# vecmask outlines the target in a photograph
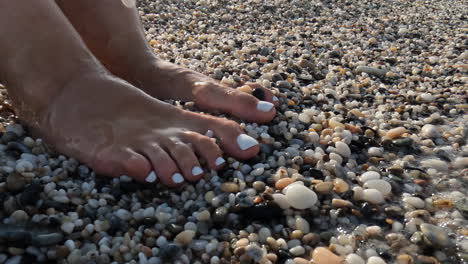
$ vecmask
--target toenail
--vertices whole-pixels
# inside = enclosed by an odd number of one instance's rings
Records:
[[[237,137],[237,142],[241,150],[245,150],[252,147],[256,145],[258,145],[258,141],[251,137],[245,134],[242,134]]]
[[[151,183],[154,182],[157,178],[157,177],[154,171],[151,171],[148,175],[145,180],[147,180],[145,181]]]
[[[215,165],[218,166],[224,163],[225,163],[225,159],[221,158],[223,157],[218,157],[215,162]]]
[[[257,105],[257,110],[264,112],[268,112],[275,106],[272,103],[264,101],[259,101]]]
[[[277,96],[273,96],[272,100],[274,101],[272,102],[275,102],[279,100]]]
[[[179,173],[176,173],[172,175],[172,179],[174,183],[182,183],[184,180],[183,176]]]
[[[192,170],[192,174],[193,176],[197,176],[203,173],[203,170],[198,166],[194,166]]]

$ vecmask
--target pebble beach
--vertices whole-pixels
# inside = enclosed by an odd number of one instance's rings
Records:
[[[272,264],[468,264],[468,50],[468,2],[461,0],[406,1],[402,0],[326,0],[218,1],[136,0],[149,44],[161,58],[208,75],[225,85],[262,98],[264,93],[245,84],[252,81],[272,90],[280,102],[275,119],[267,124],[247,123],[236,118],[248,135],[260,141],[260,153],[253,159],[242,161],[226,156],[227,164],[223,170],[207,172],[201,181],[174,189],[156,185],[138,183],[124,175],[118,178],[108,178],[98,175],[75,159],[55,153],[40,138],[34,138],[15,116],[5,88],[0,85],[2,107],[0,113],[0,264],[38,263],[97,264],[117,263],[148,264],[208,264],[249,263]],[[198,111],[192,102],[166,101],[181,108]]]

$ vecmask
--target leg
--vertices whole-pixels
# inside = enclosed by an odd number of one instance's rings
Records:
[[[124,1],[108,0],[102,0],[98,1],[90,0],[73,1],[69,0],[56,0],[58,4],[95,55],[103,62],[110,71],[139,87],[149,94],[160,99],[176,99],[186,101],[194,101],[199,108],[209,111],[222,111],[246,120],[263,123],[271,120],[276,113],[272,103],[278,104],[270,90],[264,89],[265,95],[265,101],[260,101],[253,96],[233,89],[222,86],[212,79],[201,74],[158,59],[152,51],[146,40],[136,7],[123,4]]]
[[[259,150],[257,142],[250,138],[245,139],[240,128],[235,122],[182,110],[151,97],[128,83],[109,74],[87,48],[80,37],[55,3],[51,0],[32,1],[20,0],[15,1],[0,0],[0,31],[4,36],[0,41],[0,78],[6,86],[11,96],[18,114],[37,134],[56,147],[59,152],[72,156],[87,164],[99,173],[111,176],[126,174],[140,181],[154,182],[158,178],[165,184],[172,187],[180,185],[184,180],[193,181],[200,179],[202,172],[196,154],[204,158],[212,169],[219,169],[222,165],[221,151],[215,143],[199,133],[205,133],[207,128],[213,130],[225,151],[238,158],[248,158],[254,156]]]

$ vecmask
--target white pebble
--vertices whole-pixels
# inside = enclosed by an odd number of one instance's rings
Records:
[[[284,210],[290,208],[290,204],[285,195],[280,193],[276,193],[272,195],[276,204],[282,209]]]
[[[382,232],[382,231],[381,227],[374,225],[375,226],[370,226],[366,228],[367,233],[371,236],[379,236]]]
[[[448,169],[448,163],[439,159],[430,159],[422,161],[421,160],[421,165],[426,168],[432,168],[438,171],[447,171]]]
[[[362,183],[366,183],[364,182],[371,180],[380,179],[380,174],[378,172],[374,171],[368,171],[364,173],[359,178]]]
[[[63,231],[68,234],[71,234],[73,231],[75,226],[74,223],[70,222],[65,222],[67,223],[63,223],[61,226],[62,231]]]
[[[418,209],[421,209],[425,207],[425,202],[421,199],[417,197],[408,196],[403,198],[403,202],[404,202]]]
[[[435,126],[431,124],[427,124],[423,126],[421,130],[421,134],[423,137],[430,138],[436,138],[440,136],[440,134],[436,127],[437,126]]]
[[[291,206],[297,209],[304,209],[312,207],[316,203],[318,199],[316,194],[313,191],[306,187],[302,185],[298,184],[292,184],[288,186],[287,186],[285,194],[287,200]]]
[[[363,200],[367,201],[373,204],[380,204],[384,202],[384,198],[383,194],[379,191],[375,189],[367,189],[363,191]]]
[[[143,214],[144,218],[153,218],[155,214],[155,210],[154,207],[149,207],[145,209],[144,210]]]
[[[423,102],[427,102],[428,103],[434,101],[435,98],[434,95],[433,95],[429,93],[423,93],[419,95],[421,96],[420,97]]]
[[[130,220],[132,216],[132,214],[128,211],[124,209],[118,209],[116,213],[115,214],[116,216],[125,221]]]
[[[296,229],[301,231],[304,234],[306,234],[310,232],[310,226],[309,222],[305,219],[299,216],[296,216],[295,223],[295,227]]]
[[[384,196],[390,194],[392,189],[391,185],[387,181],[379,179],[374,179],[376,180],[369,180],[365,182],[363,186],[368,189],[375,189],[381,192]]]
[[[348,255],[347,255],[345,260],[347,264],[365,264],[365,261],[358,255],[353,253]]]
[[[468,157],[458,157],[458,159],[457,157],[453,163],[453,167],[457,169],[461,169],[468,168]]]
[[[368,152],[369,156],[376,157],[380,157],[382,156],[384,152],[383,148],[374,147],[370,147],[368,150]]]
[[[381,258],[376,256],[372,256],[368,259],[367,264],[386,264],[386,262]]]
[[[66,241],[65,241],[64,245],[68,248],[70,252],[74,250],[75,248],[75,244],[73,240],[68,240]]]
[[[300,256],[304,254],[305,253],[305,249],[301,246],[296,246],[292,248],[288,251],[294,256]]]
[[[304,113],[302,113],[298,115],[298,119],[302,122],[308,124],[312,121],[311,120],[310,116]]]
[[[34,168],[34,166],[30,161],[26,160],[19,160],[19,161],[16,165],[15,170],[19,173],[28,172],[33,170]]]
[[[346,143],[340,141],[335,143],[336,152],[341,155],[341,156],[346,158],[350,157],[351,153],[351,151],[349,147]]]

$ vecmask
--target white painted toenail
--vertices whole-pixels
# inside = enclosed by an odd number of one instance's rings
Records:
[[[274,96],[273,96],[272,100],[274,101],[272,102],[275,102],[279,100],[278,97]]]
[[[147,180],[145,181],[151,183],[154,182],[157,178],[157,177],[154,171],[151,171],[148,175],[145,180]]]
[[[258,145],[258,141],[251,137],[245,134],[242,134],[237,137],[237,142],[241,150],[245,150],[250,148],[256,145]]]
[[[272,103],[264,101],[259,101],[257,105],[257,110],[264,112],[268,112],[275,106]]]
[[[193,176],[197,176],[203,173],[203,170],[198,166],[194,166],[192,170],[192,174]]]
[[[218,157],[215,162],[215,165],[218,166],[224,163],[225,163],[225,159],[221,158],[223,157]]]
[[[182,183],[184,180],[183,176],[179,173],[176,173],[172,175],[172,179],[174,183]]]

